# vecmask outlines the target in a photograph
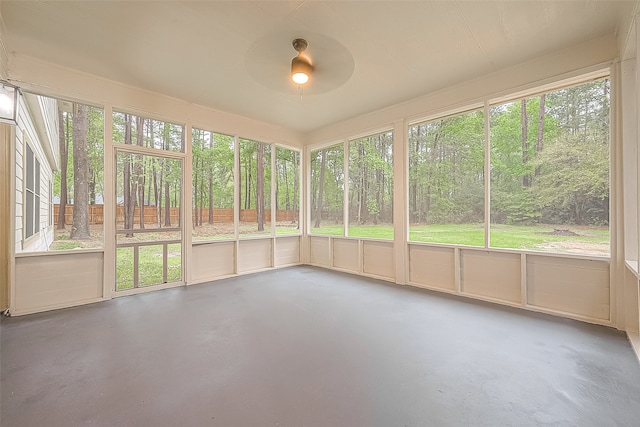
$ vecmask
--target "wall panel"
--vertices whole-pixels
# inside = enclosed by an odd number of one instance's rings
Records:
[[[360,256],[359,241],[354,239],[343,239],[333,238],[333,263],[334,267],[358,273],[360,269]]]
[[[517,254],[464,249],[460,251],[461,277],[461,291],[475,296],[500,300],[512,303],[521,303],[521,255]]]
[[[455,250],[451,248],[434,247],[417,245],[409,245],[409,279],[411,284],[419,286],[426,286],[432,288],[439,288],[452,291],[455,290]]]
[[[364,273],[386,278],[393,279],[395,278],[395,262],[393,242],[363,241],[363,271]]]
[[[586,317],[603,320],[609,320],[610,316],[609,261],[603,261],[546,256],[527,255],[527,303],[532,306],[550,309]]]
[[[238,243],[238,272],[246,272],[265,269],[272,267],[272,253],[272,239],[257,239],[255,240],[240,240]]]
[[[310,254],[310,263],[316,265],[328,267],[331,267],[331,263],[330,248],[331,240],[329,237],[319,236],[309,236]]]
[[[233,274],[235,273],[235,242],[224,241],[226,242],[215,242],[204,244],[193,245],[192,252],[192,264],[191,279],[193,283],[198,283]]]
[[[36,256],[17,257],[15,268],[15,295],[14,314],[22,314],[75,305],[100,299],[103,295],[103,264],[104,254],[100,252],[82,253],[67,252],[58,254],[51,254]]]
[[[279,266],[299,264],[300,262],[300,236],[289,236],[285,237],[277,237],[275,243],[275,266]]]
[[[640,292],[638,279],[634,273],[627,267],[625,267],[624,283],[625,289],[625,298],[626,330],[637,335],[640,331],[640,324],[639,301],[640,297],[639,292]]]

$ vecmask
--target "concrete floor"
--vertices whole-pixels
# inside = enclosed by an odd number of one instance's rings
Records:
[[[333,426],[516,426],[539,425],[568,426],[640,426],[640,365],[623,333],[611,329],[474,301],[305,266],[244,276],[206,284],[116,299],[105,303],[1,320],[1,426]]]

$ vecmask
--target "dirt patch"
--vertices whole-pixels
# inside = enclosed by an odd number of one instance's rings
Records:
[[[537,249],[547,252],[553,252],[574,254],[604,256],[610,256],[610,246],[606,243],[597,243],[566,241],[558,241],[554,242],[551,242],[544,244],[537,245]]]
[[[549,232],[537,232],[536,234],[544,235],[563,236],[584,236],[582,235],[574,232],[568,229],[554,229],[553,231]]]

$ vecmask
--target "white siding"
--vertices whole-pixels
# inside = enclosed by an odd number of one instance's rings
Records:
[[[16,181],[16,210],[15,249],[16,253],[23,252],[46,251],[53,240],[53,228],[49,221],[49,186],[53,179],[53,171],[50,159],[46,154],[46,150],[51,151],[52,137],[42,130],[38,132],[32,112],[25,102],[24,97],[20,96],[17,118],[18,122],[16,129],[16,163],[15,167]],[[39,216],[39,231],[28,238],[24,239],[24,222],[25,218],[24,205],[25,144],[29,144],[40,166],[40,195]],[[42,107],[46,107],[46,112],[50,114],[55,111],[55,102],[51,100],[43,101]],[[34,113],[42,115],[42,110]],[[55,126],[49,122],[48,127]],[[51,116],[47,121],[51,122]],[[47,139],[43,142],[43,136]]]

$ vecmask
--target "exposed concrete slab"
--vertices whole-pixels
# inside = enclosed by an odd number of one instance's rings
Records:
[[[609,328],[479,302],[310,267],[294,267],[183,288],[155,292],[82,307],[1,320],[1,426],[70,426],[74,425],[159,426],[438,426],[489,425],[640,426],[640,366],[624,334]]]

